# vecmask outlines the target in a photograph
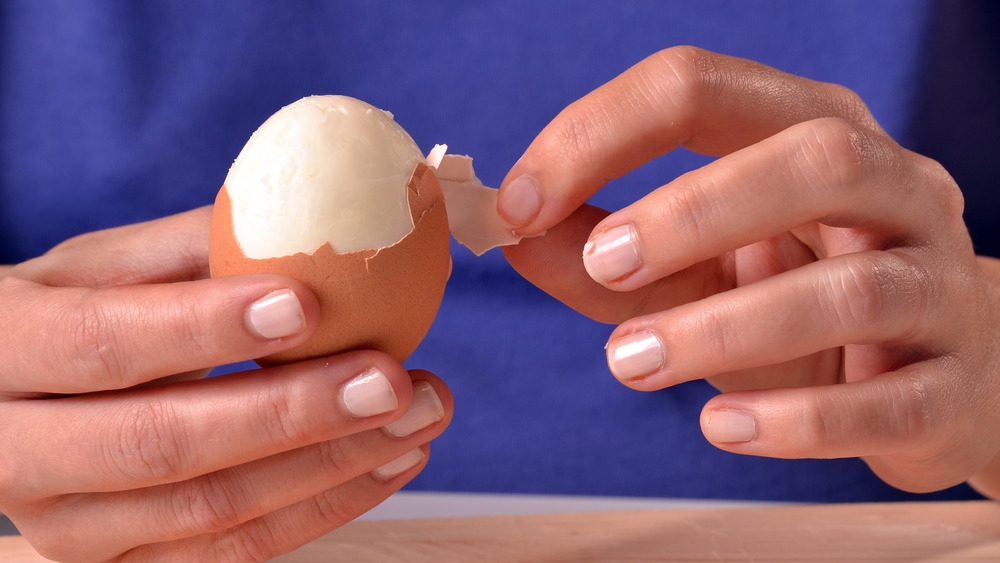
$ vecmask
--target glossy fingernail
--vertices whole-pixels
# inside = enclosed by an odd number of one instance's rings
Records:
[[[431,384],[425,381],[419,381],[413,385],[413,397],[407,412],[399,419],[385,426],[386,431],[397,437],[403,437],[408,436],[444,418],[444,409],[439,397]]]
[[[271,293],[253,303],[248,310],[247,317],[248,323],[255,332],[265,339],[274,339],[291,336],[302,331],[306,327],[305,316],[301,305],[293,290],[280,290]]]
[[[372,367],[359,374],[342,386],[339,397],[341,405],[350,416],[362,418],[390,412],[398,407],[398,401],[391,384],[385,374],[377,368]]]
[[[425,455],[421,449],[417,448],[384,465],[377,468],[372,471],[373,475],[380,480],[387,481],[405,472],[419,464],[424,460]]]
[[[583,255],[584,266],[591,278],[601,284],[612,282],[631,274],[641,267],[641,258],[635,232],[631,225],[626,224],[601,232],[585,244]]]
[[[617,379],[627,381],[650,375],[663,367],[664,361],[664,353],[662,344],[657,336],[650,332],[641,332],[621,337],[609,342],[607,353],[609,367]]]
[[[529,175],[522,175],[515,179],[503,188],[499,203],[499,211],[506,221],[515,227],[526,225],[532,221],[538,214],[541,208],[541,198],[539,188],[534,178]]]
[[[756,421],[752,414],[745,411],[728,409],[721,409],[712,412],[708,417],[706,423],[706,433],[709,440],[718,443],[742,443],[751,441],[756,437],[757,433]]]

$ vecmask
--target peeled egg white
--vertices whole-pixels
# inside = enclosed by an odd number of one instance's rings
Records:
[[[442,299],[451,264],[448,220],[440,184],[414,141],[387,113],[359,100],[343,96],[312,96],[286,106],[269,118],[251,137],[234,162],[216,200],[210,235],[210,268],[213,276],[266,272],[284,274],[304,282],[316,295],[321,307],[320,327],[308,343],[257,361],[266,366],[356,349],[381,349],[402,362],[417,346],[431,326]]]

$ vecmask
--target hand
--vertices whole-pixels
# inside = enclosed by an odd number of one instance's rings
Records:
[[[737,453],[787,458],[862,457],[886,482],[909,491],[935,491],[970,479],[987,494],[1000,495],[998,341],[1000,326],[995,262],[976,257],[962,216],[963,198],[954,181],[937,163],[902,148],[881,129],[857,95],[843,87],[806,80],[751,62],[682,46],[657,53],[564,110],[536,138],[502,183],[498,211],[522,234],[549,233],[504,250],[509,261],[525,278],[587,316],[619,325],[607,343],[610,370],[629,387],[649,391],[704,377],[724,392],[705,405],[700,423],[707,438],[718,447]],[[661,186],[630,206],[610,214],[583,203],[606,183],[679,146],[721,158]]]
[[[41,554],[54,559],[81,561],[174,559],[179,560],[263,560],[291,550],[369,510],[414,477],[426,463],[429,441],[445,429],[453,409],[449,390],[438,378],[422,370],[409,373],[387,355],[366,351],[204,379],[208,367],[264,356],[302,343],[314,330],[319,312],[313,294],[293,279],[268,275],[206,279],[209,208],[150,222],[73,238],[43,256],[0,273],[0,457],[0,507]]]

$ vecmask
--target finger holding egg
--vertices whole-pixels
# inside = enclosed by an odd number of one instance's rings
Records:
[[[478,255],[494,247],[518,242],[496,211],[497,190],[483,186],[475,176],[469,156],[445,155],[446,146],[437,144],[426,159],[410,135],[386,112],[350,96],[309,96],[282,108],[260,126],[237,157],[217,197],[211,226],[210,263],[212,276],[276,272],[302,281],[317,295],[322,318],[314,337],[298,347],[257,360],[262,365],[273,365],[357,349],[378,349],[403,362],[420,343],[436,316],[451,269],[449,232]]]
[[[321,307],[321,321],[314,337],[299,347],[259,360],[263,364],[283,363],[355,349],[379,349],[402,361],[415,349],[432,323],[442,299],[450,268],[450,244],[447,217],[439,182],[424,163],[424,157],[412,138],[386,113],[356,99],[339,96],[307,97],[277,112],[255,132],[234,163],[216,201],[211,232],[210,260],[212,276],[264,272],[281,273],[304,282],[316,295]]]

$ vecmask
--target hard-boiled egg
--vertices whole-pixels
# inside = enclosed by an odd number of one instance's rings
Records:
[[[315,96],[302,99],[274,113],[250,138],[232,166],[215,202],[210,237],[210,268],[213,276],[265,272],[286,274],[305,283],[317,296],[321,309],[320,327],[311,339],[297,348],[257,360],[264,365],[287,362],[355,349],[381,349],[401,361],[411,354],[429,329],[441,303],[451,266],[448,219],[440,184],[414,141],[390,114],[357,99],[343,96]]]

